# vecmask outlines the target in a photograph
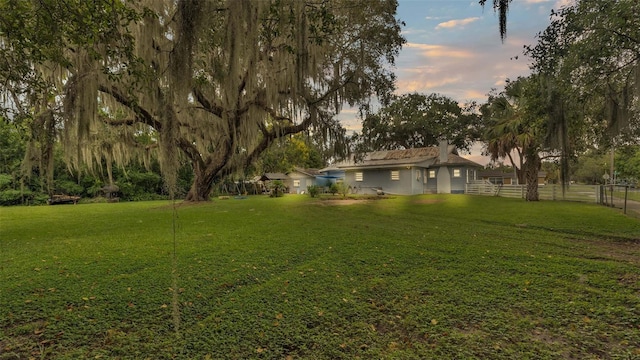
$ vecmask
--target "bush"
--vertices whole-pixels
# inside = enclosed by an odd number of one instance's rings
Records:
[[[4,206],[15,205],[21,204],[23,199],[23,194],[21,191],[17,190],[10,189],[8,190],[0,191],[0,205]]]
[[[307,187],[307,190],[309,194],[312,198],[314,198],[318,196],[321,190],[321,187],[317,185],[311,185]]]
[[[43,205],[48,204],[49,196],[45,194],[41,193],[33,193],[29,200],[28,204],[31,205]]]
[[[0,174],[0,190],[4,190],[10,188],[12,183],[12,176],[8,174]]]
[[[121,200],[136,201],[164,199],[167,197],[163,193],[162,180],[161,176],[155,173],[151,172],[129,171],[126,177],[123,176],[116,181],[116,185],[120,188]]]
[[[30,190],[25,188],[24,190],[8,189],[0,191],[0,206],[28,205],[43,205],[48,203],[49,195],[44,193]]]
[[[347,196],[349,192],[350,188],[347,183],[341,182],[335,184],[338,193],[342,195],[343,198]]]
[[[273,180],[270,186],[271,190],[270,198],[271,197],[282,197],[286,189],[286,187],[282,181],[278,180]]]
[[[85,191],[84,187],[72,181],[68,180],[59,180],[55,182],[55,189],[56,193],[70,195],[80,195]]]

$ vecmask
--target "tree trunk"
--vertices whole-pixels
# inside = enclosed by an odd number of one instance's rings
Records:
[[[205,169],[200,169],[197,165],[194,168],[194,178],[190,189],[185,198],[185,201],[195,202],[204,201],[209,201],[211,193],[213,188],[214,180],[216,174],[209,170]]]
[[[539,201],[538,182],[538,172],[541,166],[541,160],[537,153],[531,155],[527,157],[525,165],[525,174],[527,190],[526,193],[526,201]]]

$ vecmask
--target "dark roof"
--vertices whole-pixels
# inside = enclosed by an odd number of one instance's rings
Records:
[[[365,154],[361,161],[355,162],[353,159],[345,161],[336,165],[340,169],[351,168],[369,168],[384,167],[407,166],[417,165],[426,167],[433,166],[456,165],[464,165],[468,166],[481,167],[481,165],[459,156],[454,146],[449,145],[447,149],[448,153],[447,163],[440,163],[439,158],[439,147],[411,148],[413,149],[399,150],[376,151]]]
[[[280,180],[286,180],[291,179],[286,174],[280,173],[266,173],[262,175],[260,179],[261,181]]]
[[[456,154],[451,154],[451,152],[448,156],[446,163],[440,163],[439,158],[437,156],[432,166],[436,166],[453,165],[467,166],[482,167],[481,165],[471,160],[462,157]]]
[[[319,175],[320,175],[320,173],[318,169],[306,169],[298,167],[294,167],[294,171],[297,172],[301,173],[310,177],[315,177]]]

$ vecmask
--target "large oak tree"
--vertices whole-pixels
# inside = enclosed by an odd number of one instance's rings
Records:
[[[0,42],[5,60],[0,68],[4,87],[12,96],[3,102],[7,108],[33,114],[33,122],[50,129],[50,135],[62,137],[70,164],[125,163],[132,159],[147,159],[151,152],[158,150],[160,162],[171,189],[181,159],[187,159],[193,167],[194,181],[186,200],[207,200],[214,182],[243,169],[280,137],[308,130],[329,138],[343,136],[343,130],[335,119],[343,104],[360,105],[375,97],[385,102],[394,87],[393,62],[404,40],[400,35],[400,23],[395,17],[396,1],[247,0],[175,1],[142,0],[129,2],[113,1],[44,1],[34,3],[7,1],[2,3]],[[151,144],[137,142],[140,134],[155,134]]]

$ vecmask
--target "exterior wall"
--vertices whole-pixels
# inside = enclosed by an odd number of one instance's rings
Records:
[[[426,170],[425,168],[426,183],[424,187],[425,189],[425,193],[437,193],[437,176],[439,169],[437,168],[427,168]],[[435,171],[435,177],[429,177],[429,172],[431,171]]]
[[[286,183],[290,194],[300,194],[303,192],[307,193],[307,187],[315,184],[315,178],[306,175],[298,172],[292,172],[287,175],[291,178]]]
[[[371,194],[376,193],[376,190],[381,188],[383,192],[390,194],[399,194],[404,195],[419,194],[423,194],[422,177],[419,182],[414,174],[415,168],[408,169],[404,168],[388,168],[386,169],[377,169],[347,170],[345,173],[345,182],[353,188],[359,189],[359,193],[366,194]],[[399,176],[399,180],[391,180],[391,171],[398,171]],[[356,173],[362,172],[362,181],[356,181]]]
[[[425,177],[425,169],[420,167],[414,167],[410,169],[410,173],[411,190],[411,194],[425,194],[425,185],[426,185],[424,181]]]
[[[438,168],[437,175],[437,193],[451,193],[451,175],[450,170],[447,166],[443,166]]]
[[[345,182],[353,188],[359,188],[359,193],[364,194],[371,194],[375,193],[377,189],[381,188],[383,192],[390,194],[409,195],[428,193],[464,193],[467,182],[477,178],[477,170],[471,167],[457,166],[440,166],[442,167],[429,168],[413,167],[409,169],[405,167],[401,168],[375,169],[349,170],[345,172]],[[399,171],[399,180],[391,180],[391,171]],[[362,181],[356,181],[356,173],[362,173]],[[429,171],[435,171],[435,177],[430,179],[429,175]],[[454,176],[454,171],[458,170],[455,174],[459,174],[459,176]]]
[[[451,179],[450,193],[464,193],[467,181],[467,168],[463,167],[451,167],[449,168]],[[457,174],[459,176],[453,176]]]

